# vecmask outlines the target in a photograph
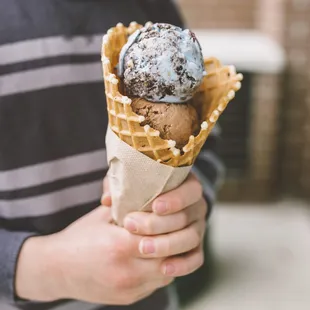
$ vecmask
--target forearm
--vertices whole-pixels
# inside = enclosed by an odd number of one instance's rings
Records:
[[[15,287],[16,295],[19,299],[45,302],[54,301],[60,299],[65,298],[64,291],[64,284],[65,282],[63,277],[60,259],[61,255],[57,249],[55,241],[55,235],[39,237],[34,237],[27,239],[21,249],[19,257],[17,262]]]

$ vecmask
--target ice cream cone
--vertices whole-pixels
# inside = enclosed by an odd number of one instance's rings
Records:
[[[181,151],[175,147],[176,141],[160,139],[160,133],[149,126],[140,126],[145,118],[134,113],[131,107],[131,99],[122,94],[120,81],[116,74],[116,67],[118,62],[119,54],[122,48],[127,41],[128,36],[138,29],[143,27],[133,21],[128,28],[119,23],[116,27],[110,29],[103,39],[102,50],[102,61],[108,112],[109,118],[109,125],[112,130],[120,139],[148,157],[161,163],[173,167],[178,167],[189,166],[193,164],[212,129],[229,102],[234,98],[236,91],[240,89],[241,85],[242,75],[237,73],[233,66],[222,66],[220,62],[214,58],[205,59],[205,65],[207,74],[199,90],[200,101],[201,123],[201,129],[199,135],[189,137],[188,143]]]
[[[109,30],[103,38],[102,51],[102,60],[109,124],[106,139],[107,154],[109,165],[108,175],[112,200],[112,215],[116,224],[122,225],[124,219],[128,213],[138,211],[152,211],[151,202],[159,195],[174,189],[184,182],[191,170],[193,164],[212,129],[229,102],[234,97],[235,93],[241,86],[242,74],[236,74],[235,68],[222,66],[216,58],[205,59],[205,65],[207,73],[200,88],[191,103],[196,109],[200,117],[201,128],[198,135],[189,137],[188,143],[181,150],[176,148],[176,142],[171,140],[165,140],[160,137],[160,132],[152,128],[148,125],[144,126],[140,125],[146,120],[143,116],[134,113],[131,105],[132,100],[123,94],[121,81],[116,74],[120,51],[130,35],[142,26],[132,22],[128,28],[121,24]]]

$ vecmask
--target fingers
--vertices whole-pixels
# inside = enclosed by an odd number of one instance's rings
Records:
[[[183,229],[188,226],[194,222],[205,218],[207,210],[206,203],[204,199],[200,199],[197,203],[185,209],[174,214],[170,214],[165,216],[160,216],[154,213],[141,212],[137,212],[131,213],[125,218],[124,225],[125,228],[132,233],[147,236],[165,234],[169,233]]]
[[[205,229],[205,221],[201,220],[194,223],[182,230],[178,231],[168,234],[152,237],[144,237],[140,240],[139,245],[139,249],[140,257],[155,258],[167,257],[184,253],[188,252],[197,247],[202,241]]]
[[[103,194],[101,198],[101,205],[108,206],[110,207],[112,205],[112,201],[110,193],[108,178],[106,176],[103,181]]]
[[[159,215],[165,215],[174,213],[178,212],[182,210],[188,206],[192,205],[201,199],[202,195],[202,186],[194,175],[190,174],[186,181],[182,185],[176,189],[162,195],[155,199],[152,205],[153,212]]]
[[[187,275],[194,272],[202,266],[204,262],[204,254],[202,248],[202,246],[200,246],[193,250],[193,251],[181,256],[172,257],[167,259],[163,262],[161,267],[162,273],[170,277],[178,277]]]

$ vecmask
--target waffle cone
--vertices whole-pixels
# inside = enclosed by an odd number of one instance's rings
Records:
[[[143,26],[133,22],[128,28],[121,24],[109,30],[107,34],[103,37],[102,52],[102,61],[109,120],[109,125],[113,132],[123,141],[135,149],[152,159],[172,167],[176,167],[189,166],[193,164],[212,129],[229,102],[234,98],[236,91],[240,89],[241,85],[242,75],[236,73],[234,66],[222,66],[220,62],[215,58],[210,58],[205,60],[205,66],[207,74],[198,92],[193,100],[193,104],[198,110],[201,117],[201,130],[197,136],[190,136],[187,145],[181,150],[175,148],[176,141],[160,139],[160,133],[149,126],[140,126],[145,118],[134,113],[131,106],[131,99],[126,96],[122,95],[120,79],[117,76],[115,70],[119,58],[119,54],[129,35]]]

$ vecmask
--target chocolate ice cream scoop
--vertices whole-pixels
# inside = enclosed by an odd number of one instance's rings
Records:
[[[141,124],[142,126],[147,125],[160,132],[160,137],[169,140],[175,140],[177,148],[181,149],[188,143],[190,135],[195,135],[200,130],[199,121],[197,113],[194,107],[187,103],[181,104],[159,103],[154,103],[141,99],[134,99],[131,104],[133,111],[137,114],[145,117],[145,121]]]
[[[159,24],[149,25],[137,31],[129,37],[128,43],[124,46],[120,54],[119,65],[119,74],[123,79],[126,92],[128,96],[143,98],[152,102],[179,103],[183,103],[191,99],[202,82],[205,72],[203,56],[199,42],[193,32],[168,24]]]

